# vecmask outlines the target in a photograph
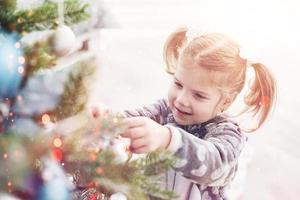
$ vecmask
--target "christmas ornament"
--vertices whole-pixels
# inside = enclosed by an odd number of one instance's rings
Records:
[[[127,200],[127,198],[123,193],[117,192],[119,193],[115,193],[110,196],[109,200]]]
[[[65,25],[64,24],[64,4],[63,0],[55,0],[56,3],[57,1],[58,9],[58,20],[59,26],[56,30],[52,38],[52,42],[54,53],[58,56],[63,56],[67,54],[73,49],[75,41],[76,41],[75,36],[75,35],[71,29],[71,28]]]
[[[129,149],[130,142],[131,141],[126,138],[121,138],[123,139],[117,139],[113,140],[112,145],[111,144],[110,148],[114,153],[116,157],[116,162],[119,163],[124,163],[129,157],[129,153],[130,153],[128,149]]]
[[[0,193],[0,199],[3,200],[19,200],[19,199],[8,194]]]
[[[19,41],[20,38],[18,34],[14,33],[8,33],[0,30],[0,100],[8,98],[14,98],[18,92],[19,87],[24,73],[24,69],[25,59],[23,56],[23,52],[21,48],[21,45]]]
[[[51,44],[55,54],[58,56],[63,56],[68,54],[73,48],[76,41],[75,35],[70,27],[69,27],[65,25],[60,25],[55,31],[51,39]]]

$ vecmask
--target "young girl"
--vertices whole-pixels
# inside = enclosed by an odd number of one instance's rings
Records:
[[[275,102],[276,92],[275,81],[270,71],[262,63],[251,63],[245,58],[240,57],[240,52],[238,44],[225,35],[216,33],[195,36],[191,38],[187,37],[187,29],[181,28],[170,35],[165,44],[164,55],[168,73],[173,74],[173,81],[170,87],[167,99],[163,99],[152,105],[132,111],[126,111],[127,117],[125,121],[129,127],[120,135],[131,139],[131,149],[133,153],[148,153],[159,148],[169,150],[182,160],[166,176],[166,187],[174,191],[179,195],[179,199],[208,199],[217,200],[226,199],[225,190],[236,174],[239,156],[245,144],[246,138],[239,125],[223,113],[230,106],[242,89],[245,83],[247,69],[251,67],[255,70],[255,79],[248,93],[244,99],[246,107],[244,113],[253,113],[253,118],[258,120],[257,126],[247,131],[251,132],[259,128],[265,121]]]

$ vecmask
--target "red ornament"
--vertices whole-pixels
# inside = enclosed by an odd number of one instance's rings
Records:
[[[92,194],[89,196],[89,200],[97,200],[97,195],[96,194]]]
[[[97,159],[97,153],[93,152],[91,153],[90,154],[90,160],[92,161],[96,161]]]
[[[59,148],[53,148],[52,150],[52,154],[55,160],[59,161],[60,162],[61,162],[63,158],[63,154],[61,149]]]
[[[8,191],[10,194],[12,191],[12,183],[10,181],[7,183]]]

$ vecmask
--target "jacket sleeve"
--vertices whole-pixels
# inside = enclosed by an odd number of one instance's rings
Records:
[[[167,149],[175,153],[175,154],[179,159],[174,169],[185,177],[196,183],[208,186],[224,186],[233,179],[237,170],[239,156],[246,140],[246,138],[237,125],[227,122],[223,122],[212,127],[205,137],[206,138],[201,139],[191,134],[180,128],[169,125],[165,125],[170,128],[172,135],[171,142]]]
[[[125,116],[129,117],[133,117],[142,116],[150,118],[160,124],[165,124],[168,113],[168,109],[167,102],[165,99],[160,99],[162,100],[158,100],[157,102],[144,107],[132,110],[125,110],[124,112]]]

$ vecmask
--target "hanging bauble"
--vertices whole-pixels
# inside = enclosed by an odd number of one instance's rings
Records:
[[[51,38],[51,44],[55,54],[60,57],[66,55],[71,52],[71,51],[74,47],[76,40],[75,34],[74,33],[71,28],[65,25],[60,25],[54,32],[54,33]]]
[[[127,198],[123,193],[119,192],[117,193],[115,193],[110,196],[109,200],[127,200]]]
[[[111,143],[110,150],[114,153],[116,157],[115,156],[115,161],[118,163],[125,163],[125,161],[129,158],[130,154],[130,152],[128,151],[130,143],[130,140],[126,139],[127,138],[123,138],[121,139],[114,139]]]
[[[24,69],[25,60],[21,46],[21,43],[19,42],[20,36],[16,33],[9,33],[0,30],[0,100],[8,98],[12,98],[16,96],[18,92],[20,84],[22,80],[25,68]]]
[[[19,200],[19,199],[15,197],[10,195],[11,194],[1,193],[0,194],[0,199],[3,200]]]
[[[36,200],[67,200],[71,199],[70,194],[71,188],[72,190],[71,185],[68,179],[60,165],[60,164],[53,160],[44,160],[44,168],[42,171],[41,176],[43,180],[43,185],[39,188],[37,193]]]

